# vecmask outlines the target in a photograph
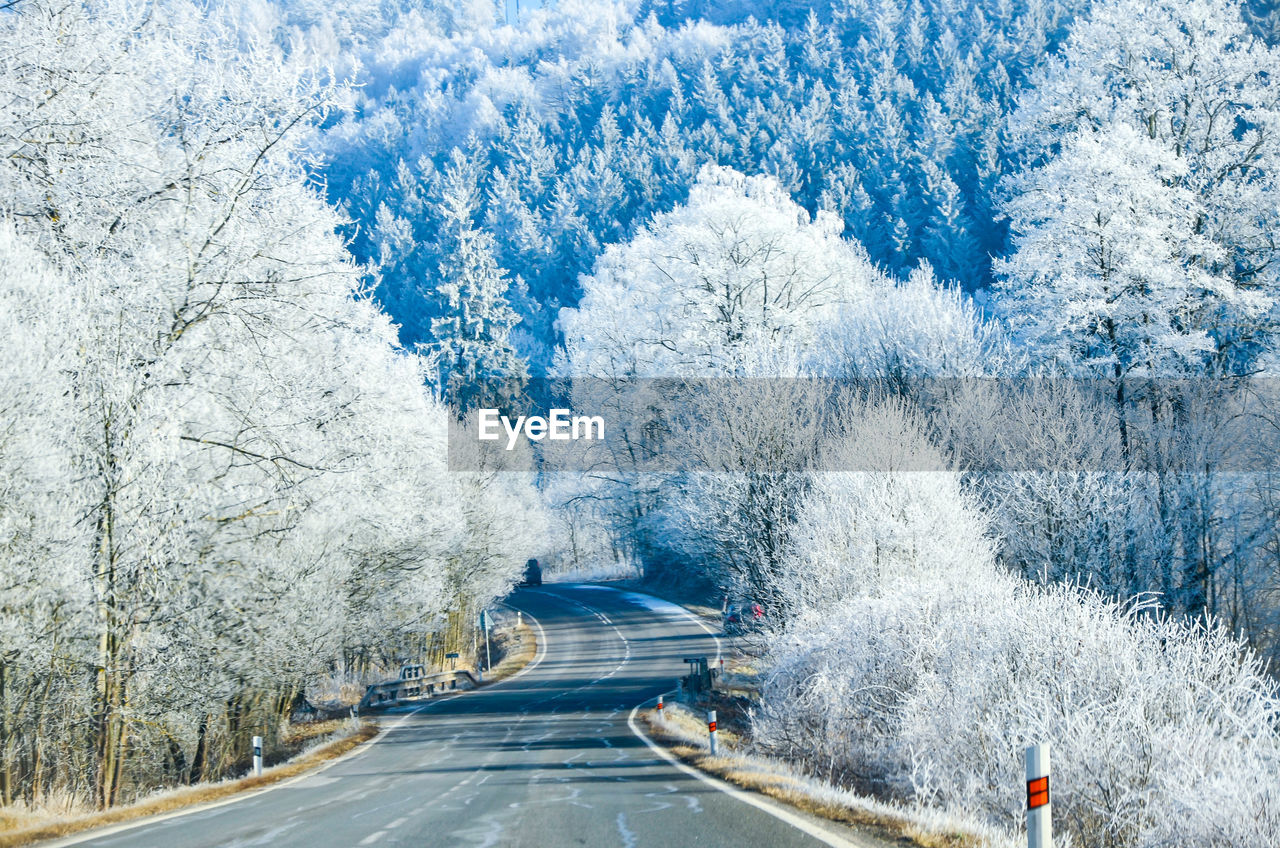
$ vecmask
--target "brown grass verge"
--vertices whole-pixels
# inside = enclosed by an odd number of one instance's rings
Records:
[[[335,759],[375,737],[381,730],[376,724],[366,723],[352,734],[319,746],[290,761],[266,770],[260,777],[248,777],[170,791],[158,796],[107,810],[70,818],[0,835],[0,848],[15,848],[46,840],[65,837],[84,831],[168,812],[190,806],[216,801],[244,792],[265,787],[302,774],[324,763]]]
[[[495,640],[499,645],[502,656],[498,663],[486,674],[485,683],[493,683],[514,675],[532,661],[537,651],[537,641],[534,631],[526,621],[518,625],[495,635]]]
[[[48,840],[67,837],[80,832],[152,816],[191,806],[217,801],[240,793],[262,788],[297,776],[339,757],[375,737],[381,731],[376,724],[367,722],[355,733],[319,746],[285,763],[266,769],[261,777],[250,777],[166,791],[154,797],[102,811],[62,818],[33,825],[19,823],[15,829],[0,827],[0,848],[17,848]],[[486,685],[512,676],[528,665],[537,654],[537,639],[534,631],[526,621],[518,625],[493,635],[502,657],[485,679]],[[346,720],[334,719],[291,726],[283,742],[289,745],[300,745],[338,730]],[[9,826],[12,820],[0,814],[0,826]]]
[[[909,819],[858,808],[814,797],[793,777],[732,757],[713,757],[706,751],[688,744],[684,739],[666,730],[656,720],[651,709],[642,712],[649,735],[684,763],[738,787],[764,795],[821,818],[862,829],[881,839],[922,848],[977,848],[983,843],[969,834],[927,832]],[[728,742],[722,735],[721,744]]]

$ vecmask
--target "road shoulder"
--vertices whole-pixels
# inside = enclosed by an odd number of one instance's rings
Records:
[[[828,844],[864,848],[885,848],[908,845],[920,848],[976,848],[985,842],[975,834],[929,824],[890,804],[835,789],[789,768],[786,764],[769,757],[746,755],[732,749],[741,747],[743,741],[733,733],[718,733],[722,752],[729,748],[727,755],[712,757],[706,747],[705,728],[690,707],[674,703],[675,692],[669,692],[663,718],[658,716],[654,699],[634,707],[628,722],[633,733],[659,755],[687,773],[744,802],[765,810]],[[682,607],[707,628],[719,619],[714,611],[698,605],[690,607],[668,593],[654,594],[640,585],[623,584],[624,591],[650,595]]]
[[[228,804],[312,776],[363,750],[379,736],[381,728],[373,722],[363,722],[353,732],[310,749],[279,765],[265,770],[261,776],[252,776],[169,790],[137,802],[103,811],[52,822],[0,835],[0,848],[16,848],[39,843],[46,848],[58,848],[174,816],[187,814]]]
[[[251,776],[167,790],[136,802],[107,810],[45,822],[31,827],[0,833],[0,848],[19,848],[37,844],[44,848],[62,848],[137,827],[242,801],[262,793],[306,779],[364,751],[404,718],[386,726],[375,719],[364,717],[353,732],[306,750],[286,762],[264,770],[262,776]],[[541,630],[536,620],[528,616],[512,631],[513,647],[481,685],[469,691],[478,691],[519,676],[536,665],[540,659],[545,638],[534,631]],[[460,692],[446,697],[459,697],[467,693]]]

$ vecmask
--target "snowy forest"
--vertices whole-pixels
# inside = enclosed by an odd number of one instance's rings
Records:
[[[1015,828],[1024,814],[1020,785],[1006,776],[1023,744],[1054,739],[1055,819],[1075,845],[1272,847],[1280,838],[1280,84],[1280,12],[1267,0],[549,0],[521,5],[484,0],[11,0],[0,9],[0,808],[67,796],[104,809],[164,786],[222,778],[244,761],[247,726],[277,728],[311,686],[406,657],[439,658],[468,640],[477,612],[508,593],[530,555],[565,569],[624,562],[657,583],[759,600],[769,612],[763,707],[751,719],[759,748],[833,784]],[[581,412],[611,405],[649,412],[623,444],[685,461],[632,472],[603,445],[597,471],[540,466],[536,450],[502,467],[452,467],[449,430],[486,404],[517,408],[552,384]],[[684,436],[650,395],[678,395],[682,416],[740,422],[739,440]]]

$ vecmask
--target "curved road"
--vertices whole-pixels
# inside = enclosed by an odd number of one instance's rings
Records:
[[[682,656],[717,654],[718,643],[686,610],[646,596],[586,584],[518,590],[507,603],[534,617],[541,630],[539,655],[524,673],[458,697],[442,698],[384,717],[384,733],[371,745],[319,772],[222,805],[65,840],[56,844],[153,848],[387,846],[620,846],[626,848],[681,846],[879,846],[885,844],[832,824],[794,826],[761,808],[772,802],[747,803],[673,766],[650,749],[627,725],[633,707],[672,687],[685,669]]]

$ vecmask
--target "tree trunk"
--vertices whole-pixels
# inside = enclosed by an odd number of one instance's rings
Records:
[[[12,791],[10,766],[11,760],[8,752],[9,746],[8,706],[6,687],[6,677],[7,665],[0,660],[0,805],[7,806],[12,803]]]
[[[190,764],[186,782],[190,784],[198,783],[204,780],[208,755],[209,733],[209,716],[207,712],[202,715],[198,729],[196,747]]]

